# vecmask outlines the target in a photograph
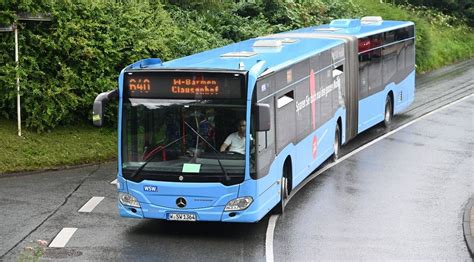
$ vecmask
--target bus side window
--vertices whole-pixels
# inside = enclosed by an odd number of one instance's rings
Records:
[[[333,100],[333,113],[335,113],[339,107],[344,105],[344,98],[345,96],[344,91],[345,89],[344,68],[342,64],[340,65],[335,65],[335,67],[332,72],[334,88],[334,91],[332,92]]]
[[[332,102],[332,93],[329,88],[333,83],[332,70],[332,66],[322,71],[318,76],[320,83],[318,90],[319,96],[318,94],[319,99],[318,101],[320,105],[321,119],[320,118],[321,124],[326,123],[332,116],[333,107]]]
[[[339,107],[344,105],[345,89],[344,87],[345,83],[344,74],[344,67],[342,59],[344,59],[344,45],[340,45],[331,49],[332,53],[333,66],[332,75],[333,80],[332,103],[332,109],[333,115],[337,111]]]
[[[369,70],[369,65],[371,61],[370,51],[367,50],[370,49],[370,41],[367,36],[366,38],[359,39],[359,95],[359,99],[362,99],[368,96]]]
[[[405,43],[402,43],[402,46],[397,56],[397,70],[400,72],[405,70],[405,53],[406,47]]]
[[[413,39],[406,41],[406,53],[405,65],[406,69],[410,70],[414,70],[415,62],[415,40]],[[415,36],[415,30],[414,26],[409,26],[408,29],[408,38],[416,37]]]
[[[397,58],[398,48],[404,43],[398,43],[396,44],[392,44],[386,47],[382,47],[382,57],[383,79],[383,86],[384,86],[390,82],[397,71]]]
[[[407,41],[406,52],[405,67],[410,70],[412,70],[414,69],[415,61],[415,44],[413,39]]]
[[[382,84],[382,52],[381,48],[382,40],[382,34],[377,34],[369,37],[372,51],[370,51],[371,60],[369,64],[368,81],[368,95],[371,95],[383,89]]]
[[[273,123],[273,97],[275,90],[273,77],[266,77],[257,81],[256,88],[256,100],[260,103],[270,104],[270,112]],[[271,144],[272,134],[274,126],[272,122],[271,124],[271,130],[263,132],[257,132],[256,137],[257,147],[258,153],[265,149]]]

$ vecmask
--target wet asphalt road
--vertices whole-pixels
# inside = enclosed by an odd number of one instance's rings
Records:
[[[474,96],[469,99],[434,114],[384,139],[353,156],[319,176],[309,183],[292,198],[286,213],[278,220],[275,233],[275,261],[304,260],[396,260],[441,260],[468,261],[470,257],[464,242],[462,227],[462,208],[474,190],[474,159],[473,155],[474,141]]]
[[[431,115],[360,152],[320,175],[306,185],[291,199],[284,215],[277,220],[273,245],[275,261],[322,260],[347,259],[351,260],[416,259],[470,261],[469,255],[462,236],[461,209],[474,190],[474,165],[473,154],[474,136],[473,117],[474,99],[471,98]],[[27,246],[34,246],[33,241],[40,239],[50,242],[64,226],[79,228],[64,248],[46,248],[44,260],[127,260],[158,261],[183,260],[212,261],[219,260],[242,261],[265,261],[265,236],[269,216],[255,224],[186,223],[173,223],[150,220],[123,219],[117,216],[115,187],[109,183],[115,178],[116,168],[114,163],[60,171],[0,177],[0,260],[17,260]],[[395,128],[443,105],[473,93],[474,60],[472,60],[418,78],[416,99],[409,111],[395,119]],[[376,126],[343,148],[347,153],[387,131]],[[90,214],[76,212],[93,196],[106,197]]]

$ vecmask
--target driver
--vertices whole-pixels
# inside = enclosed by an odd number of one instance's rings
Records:
[[[241,154],[245,154],[245,141],[246,121],[244,120],[240,120],[239,122],[238,120],[237,130],[239,131],[230,134],[225,140],[223,144],[222,144],[220,148],[220,152],[223,152],[229,149],[229,151],[234,152]]]

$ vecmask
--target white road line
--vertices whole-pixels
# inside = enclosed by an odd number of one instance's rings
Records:
[[[68,242],[71,238],[74,233],[76,232],[77,228],[63,228],[53,240],[50,244],[49,247],[57,247],[55,248],[65,247]]]
[[[265,252],[266,262],[273,262],[274,260],[273,247],[274,231],[276,224],[277,218],[278,220],[279,215],[271,215],[269,219],[268,225],[266,233],[265,248]]]
[[[116,179],[111,182],[109,183],[115,185],[117,184],[117,179]]]
[[[78,210],[78,212],[92,212],[92,210],[105,198],[103,197],[92,197],[87,203]]]
[[[356,154],[366,148],[391,135],[421,120],[427,117],[448,107],[454,105],[472,97],[474,94],[472,94],[455,101],[454,101],[426,114],[419,117],[387,133],[368,143],[345,155],[339,159],[335,162],[327,165],[325,167],[313,174],[304,181],[302,186],[297,186],[298,190],[304,186],[307,183],[320,174],[343,161],[344,160]],[[273,245],[273,241],[274,231],[276,224],[279,215],[272,215],[269,219],[266,235],[265,246],[265,254],[267,262],[274,262]],[[295,195],[296,192],[292,192],[288,201]]]

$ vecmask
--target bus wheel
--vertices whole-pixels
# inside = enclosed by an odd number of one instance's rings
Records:
[[[384,125],[387,129],[391,124],[393,116],[393,112],[392,101],[390,97],[391,96],[387,96],[385,106],[384,121]]]
[[[278,214],[283,214],[284,212],[285,207],[287,203],[289,195],[288,188],[288,178],[284,176],[283,176],[281,180],[280,197],[280,201],[275,208],[275,213]]]
[[[336,128],[334,142],[333,144],[334,152],[332,156],[332,161],[334,162],[339,158],[340,154],[340,130],[339,125],[336,125]]]

